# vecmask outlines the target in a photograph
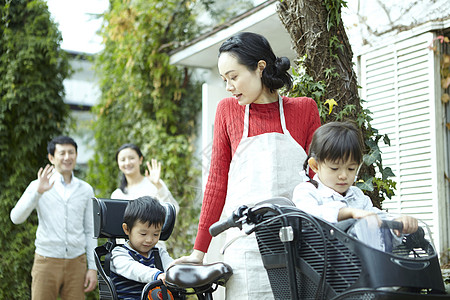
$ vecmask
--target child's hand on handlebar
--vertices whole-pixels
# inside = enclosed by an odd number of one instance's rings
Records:
[[[177,259],[172,262],[171,265],[178,264],[188,263],[193,264],[203,264],[203,261],[205,253],[201,251],[197,250],[194,249],[192,253],[188,256],[184,256]]]
[[[410,234],[416,232],[418,228],[418,223],[417,219],[414,218],[409,216],[402,216],[394,220],[400,222],[403,224],[403,231],[401,232],[397,231],[399,230],[394,230],[394,233],[398,236],[399,236],[403,233],[404,234]]]
[[[163,280],[161,281],[165,284],[163,285],[166,285],[165,278],[166,280],[166,276],[165,273],[162,273],[158,275],[157,280]]]
[[[371,211],[368,211],[360,209],[348,207],[344,207],[339,210],[338,217],[338,221],[344,220],[352,218],[356,219],[360,219],[366,217],[370,215],[375,215],[375,213]]]

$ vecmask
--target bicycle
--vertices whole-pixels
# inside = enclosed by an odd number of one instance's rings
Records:
[[[400,244],[389,253],[372,248],[352,236],[346,231],[354,225],[355,220],[351,219],[335,224],[331,224],[308,214],[293,206],[289,199],[275,198],[250,208],[244,205],[236,209],[228,219],[213,224],[210,229],[211,236],[215,236],[229,228],[236,227],[248,234],[255,233],[264,266],[267,272],[275,299],[391,299],[450,299],[445,292],[437,255],[433,245],[425,237],[425,231],[422,227],[415,233],[405,237]],[[384,221],[381,226],[401,230],[402,223],[392,221]],[[428,232],[428,227],[423,223]]]

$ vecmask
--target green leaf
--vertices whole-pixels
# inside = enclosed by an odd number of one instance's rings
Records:
[[[369,147],[371,151],[378,149],[379,149],[378,144],[376,143],[377,142],[371,139],[369,139],[365,141],[365,144]]]
[[[394,177],[395,175],[390,167],[386,167],[386,169],[385,167],[381,173],[382,173],[382,180],[386,180],[389,177]]]
[[[364,163],[369,166],[370,165],[371,165],[377,161],[379,161],[381,158],[381,152],[379,149],[375,149],[368,154],[364,155],[363,160]]]
[[[365,191],[374,191],[374,187],[372,182],[373,180],[373,176],[365,181],[360,181],[356,182],[356,186],[362,190]]]

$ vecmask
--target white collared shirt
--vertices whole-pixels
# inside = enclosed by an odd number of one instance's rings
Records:
[[[350,207],[378,213],[381,212],[378,208],[374,207],[369,197],[364,194],[361,189],[355,186],[351,186],[344,196],[323,184],[316,174],[313,179],[318,183],[318,188],[309,182],[300,183],[294,190],[293,197],[293,201],[298,208],[308,213],[332,223],[338,222],[337,221],[339,210],[344,207]]]
[[[50,180],[50,182],[54,181],[58,181],[62,184],[58,184],[54,185],[54,187],[63,200],[66,202],[72,194],[76,189],[78,180],[80,179],[75,178],[72,173],[72,179],[70,183],[66,183],[63,176],[60,174],[56,172],[54,172]]]
[[[159,190],[157,188],[152,182],[145,177],[140,183],[131,187],[127,187],[127,194],[123,193],[120,188],[116,189],[111,195],[111,199],[116,199],[133,200],[143,196],[148,196],[155,197],[161,202],[165,202],[172,203],[175,207],[177,214],[179,210],[179,205],[172,195],[164,181],[161,178],[159,181],[162,186]]]
[[[18,224],[23,223],[28,217],[34,209],[36,209],[39,221],[36,236],[35,245],[37,254],[48,257],[72,259],[86,253],[89,269],[96,269],[93,253],[98,241],[94,239],[92,199],[94,196],[93,188],[87,183],[77,178],[72,173],[72,181],[68,184],[65,183],[62,175],[56,172],[52,176],[51,181],[55,181],[53,187],[49,190],[40,195],[37,191],[38,183],[37,179],[31,182],[11,212],[10,216],[13,223]]]

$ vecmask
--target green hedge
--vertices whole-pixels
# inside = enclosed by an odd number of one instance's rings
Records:
[[[0,199],[0,239],[2,244],[0,254],[0,299],[30,299],[31,269],[33,260],[35,232],[37,221],[36,213],[32,214],[24,224],[15,225],[10,221],[9,213],[29,183],[36,178],[38,169],[47,163],[46,145],[50,138],[63,132],[69,112],[68,108],[63,101],[64,94],[63,81],[71,72],[65,52],[60,49],[61,35],[56,26],[50,19],[49,11],[44,1],[35,1],[16,0],[12,1],[1,1],[0,74]]]

